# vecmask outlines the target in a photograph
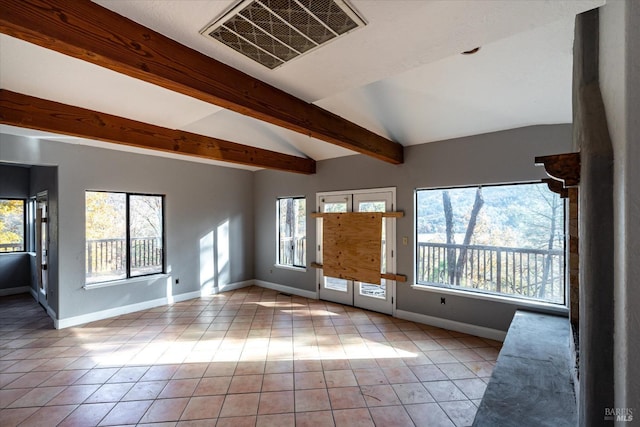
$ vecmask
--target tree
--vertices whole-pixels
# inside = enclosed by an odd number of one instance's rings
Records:
[[[467,249],[471,241],[476,225],[478,215],[484,203],[484,200],[482,194],[482,187],[477,187],[476,196],[467,227],[463,243],[456,266],[455,282],[459,287],[464,266],[467,260]]]
[[[8,200],[0,200],[0,244],[5,244],[24,245],[24,200]]]
[[[305,251],[306,245],[305,241],[306,233],[306,202],[304,198],[296,197],[282,198],[278,200],[278,216],[279,248],[279,263],[283,264],[300,265],[304,265],[306,261]]]
[[[482,192],[482,188],[478,186],[476,193],[474,202],[467,225],[464,240],[456,261],[456,252],[455,248],[447,248],[447,267],[449,283],[460,286],[463,270],[467,260],[468,247],[470,243],[476,226],[478,215],[484,203]],[[446,227],[446,237],[447,245],[455,245],[455,238],[453,220],[453,210],[449,193],[448,191],[443,191],[443,205]]]
[[[448,283],[454,283],[455,277],[456,254],[456,250],[451,246],[455,244],[455,239],[453,221],[453,210],[450,196],[448,191],[442,191],[442,197],[445,220],[446,245],[448,245],[447,252],[447,271]]]
[[[162,196],[130,195],[130,219],[131,235],[138,238],[160,238],[162,235]]]
[[[552,194],[550,198],[540,191],[540,197],[546,202],[548,214],[540,214],[543,218],[547,219],[548,237],[546,245],[547,252],[549,251],[545,257],[542,279],[537,294],[539,297],[544,298],[547,291],[547,285],[551,282],[553,285],[551,278],[553,271],[553,258],[550,252],[554,249],[554,245],[556,238],[556,233],[559,211],[563,204],[559,198]]]
[[[418,251],[417,276],[419,282],[447,283],[458,286],[479,288],[491,291],[523,295],[554,301],[561,300],[563,295],[563,251],[564,239],[563,214],[564,202],[556,195],[550,192],[544,184],[489,186],[480,189],[474,188],[419,190],[416,197]]]
[[[126,195],[122,193],[92,192],[86,192],[86,240],[113,239],[126,239]]]
[[[289,242],[284,247],[286,255],[285,257],[289,262],[293,263],[294,245],[295,245],[294,236],[294,212],[293,199],[289,198],[285,200],[285,211],[284,213],[285,217],[284,232],[286,239],[289,239]]]

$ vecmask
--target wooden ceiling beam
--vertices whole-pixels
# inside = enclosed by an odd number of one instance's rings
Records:
[[[179,43],[163,35],[88,0],[0,0],[0,32],[118,72],[219,106],[258,119],[394,164],[403,163],[403,146],[310,103],[304,101]]]
[[[294,156],[182,131],[170,129],[103,113],[0,89],[0,123],[15,126],[143,148],[257,167],[307,174],[315,174],[315,160]]]

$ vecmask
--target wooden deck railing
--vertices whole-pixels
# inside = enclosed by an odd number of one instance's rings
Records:
[[[22,243],[2,243],[4,244],[0,244],[0,252],[17,252],[24,251],[24,244]]]
[[[419,242],[417,253],[417,284],[436,284],[471,289],[476,289],[503,294],[522,296],[563,304],[565,296],[564,255],[563,250],[542,250],[491,246],[469,245],[470,246]],[[466,250],[466,261],[459,263],[460,253]]]
[[[86,245],[86,272],[88,276],[104,273],[121,274],[126,272],[127,265],[126,256],[126,239],[98,239],[96,240],[87,240]],[[131,238],[132,245],[130,254],[131,258],[131,270],[137,270],[160,266],[162,266],[163,260],[162,242],[160,238],[149,237],[145,238]]]
[[[306,260],[306,237],[298,238],[290,238],[284,238],[280,240],[280,251],[279,262],[284,265],[305,266]]]

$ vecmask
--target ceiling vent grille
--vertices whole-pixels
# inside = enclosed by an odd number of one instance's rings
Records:
[[[271,69],[275,68],[349,32],[365,25],[364,21],[357,15],[353,9],[342,0],[243,0],[228,12],[201,31],[203,35],[219,41],[251,59]]]

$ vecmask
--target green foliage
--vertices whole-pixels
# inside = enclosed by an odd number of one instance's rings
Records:
[[[482,187],[483,204],[480,210],[473,208],[477,193],[477,187],[456,189],[418,191],[417,196],[417,231],[418,235],[417,280],[421,283],[436,283],[477,289],[504,294],[518,295],[560,303],[564,301],[564,203],[557,195],[549,191],[545,184],[527,184]],[[465,241],[465,233],[476,219],[470,241]],[[472,212],[478,212],[474,219]]]
[[[0,244],[24,244],[24,200],[12,200],[2,199],[0,202]]]
[[[87,191],[86,196],[86,240],[109,239],[126,239],[126,193],[92,192]],[[129,200],[130,206],[130,229],[131,237],[162,237],[162,197],[156,196],[131,195]]]
[[[162,196],[139,195],[122,193],[96,192],[86,191],[86,269],[87,284],[127,277],[126,267],[130,266],[132,275],[145,274],[162,271],[163,201]],[[127,241],[127,199],[129,212],[129,241]]]
[[[547,249],[549,234],[553,231],[554,248],[561,248],[563,243],[563,204],[559,197],[547,189],[545,184],[526,184],[524,185],[496,186],[483,187],[484,204],[478,216],[475,230],[471,241],[471,245],[504,246],[518,248]],[[435,243],[446,243],[446,227],[442,201],[442,190],[428,190],[417,192],[417,231],[420,241]],[[448,189],[452,206],[455,243],[462,243],[475,197],[476,188]],[[556,223],[555,231],[551,224],[555,219]]]
[[[126,238],[126,195],[122,193],[92,192],[87,191],[86,194],[86,240],[109,239],[122,239]]]

